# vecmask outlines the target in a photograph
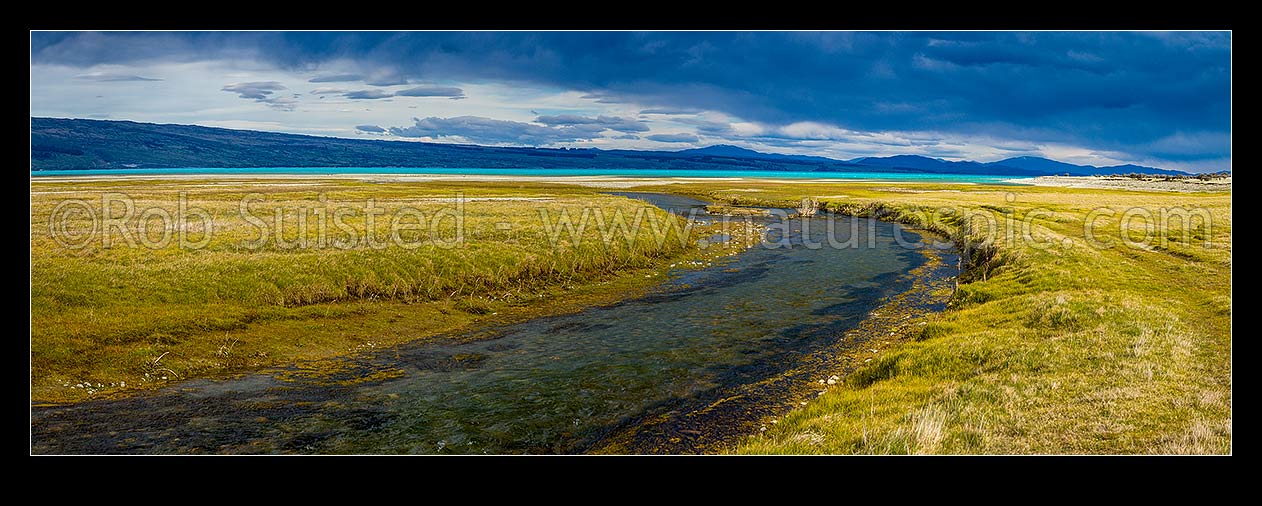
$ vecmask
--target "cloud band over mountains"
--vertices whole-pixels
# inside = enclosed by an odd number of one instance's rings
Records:
[[[479,99],[479,103],[424,116],[428,125],[447,125],[455,130],[431,133],[446,137],[516,139],[520,142],[570,142],[599,127],[603,137],[636,136],[626,142],[740,142],[800,151],[830,149],[855,154],[869,152],[896,153],[892,146],[904,146],[924,155],[941,156],[1052,148],[1077,155],[1186,164],[1230,164],[1231,36],[1226,32],[991,32],[661,33],[617,32],[477,33],[303,32],[36,32],[32,34],[32,65],[73,67],[84,85],[170,87],[170,76],[149,71],[162,65],[246,60],[294,79],[225,79],[214,85],[279,113],[301,114],[301,102],[334,99],[364,103],[434,98]],[[529,119],[513,112],[523,96],[546,108]],[[499,86],[493,96],[472,97],[471,83]],[[572,91],[571,104],[550,103],[543,97]],[[245,87],[270,81],[285,89]],[[340,89],[340,93],[313,93],[315,87]],[[932,145],[915,145],[916,139],[939,139]],[[625,123],[602,122],[601,117],[625,119]],[[485,129],[494,126],[507,129],[497,135]],[[394,128],[409,133],[416,124]],[[352,117],[341,128],[360,124]],[[302,99],[284,94],[295,89]],[[396,126],[411,115],[396,117]]]

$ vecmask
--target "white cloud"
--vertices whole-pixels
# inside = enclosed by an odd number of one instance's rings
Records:
[[[797,122],[779,128],[778,132],[787,137],[799,139],[836,140],[849,139],[854,133],[834,126],[815,122]]]
[[[356,125],[404,125],[403,129],[415,127],[412,116],[446,119],[472,117],[530,126],[513,126],[504,136],[477,129],[474,121],[453,132],[432,128],[408,139],[501,144],[537,143],[554,146],[594,146],[624,149],[661,149],[665,146],[653,138],[684,139],[680,144],[732,144],[761,151],[826,156],[840,159],[906,154],[987,161],[1022,155],[1043,156],[1068,162],[1101,165],[1128,163],[1167,166],[1171,163],[1067,145],[1030,142],[979,135],[914,131],[855,131],[836,124],[808,121],[778,125],[755,122],[712,111],[656,108],[650,104],[598,102],[577,91],[545,86],[526,87],[498,82],[437,82],[413,86],[453,94],[458,90],[469,98],[460,101],[398,95],[406,87],[363,89],[393,100],[355,100],[342,96],[351,89],[308,81],[317,74],[276,69],[249,62],[220,61],[210,62],[146,64],[142,66],[113,65],[81,68],[53,65],[31,66],[31,93],[31,115],[63,117],[105,117],[149,122],[197,124],[356,138]],[[1206,142],[1200,133],[1186,131],[1153,142],[1153,150],[1179,154]],[[1201,161],[1181,168],[1218,169],[1230,167],[1230,159]],[[353,66],[322,70],[319,75],[357,73]],[[161,77],[161,81],[114,80],[116,76]],[[566,117],[585,119],[567,123],[553,119],[537,120]],[[557,131],[551,129],[580,127],[584,129]]]
[[[117,73],[113,72],[96,71],[82,74],[75,76],[75,79],[100,82],[132,82],[159,81],[163,79],[146,77],[134,74]]]

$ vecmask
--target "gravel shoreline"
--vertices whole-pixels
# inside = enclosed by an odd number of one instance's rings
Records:
[[[1005,182],[1041,186],[1049,186],[1079,188],[1117,189],[1147,191],[1198,192],[1230,192],[1232,188],[1232,177],[1204,180],[1188,178],[1167,179],[1159,176],[1139,179],[1122,176],[1039,176],[1041,177],[1012,179]]]

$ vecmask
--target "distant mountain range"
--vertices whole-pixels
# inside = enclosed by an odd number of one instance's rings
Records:
[[[905,155],[838,160],[816,156],[763,153],[731,145],[717,145],[679,151],[658,151],[504,147],[325,137],[183,125],[76,119],[31,118],[31,170],[202,167],[468,167],[499,168],[589,168],[612,166],[630,169],[746,170],[828,172],[903,172],[982,175],[1034,176],[1059,174],[1088,175],[1135,173],[1181,175],[1185,172],[1132,165],[1101,167],[1071,164],[1037,157],[1018,157],[995,162],[951,161],[914,155]]]

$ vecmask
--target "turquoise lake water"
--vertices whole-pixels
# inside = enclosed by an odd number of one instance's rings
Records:
[[[149,168],[86,170],[47,170],[30,172],[33,177],[115,175],[246,175],[275,174],[305,175],[372,174],[416,175],[491,175],[514,176],[610,176],[633,177],[743,178],[806,179],[869,180],[923,182],[945,182],[999,184],[1018,176],[984,176],[976,175],[875,172],[824,172],[745,170],[695,170],[594,168],[586,169],[466,168],[382,167],[274,167],[270,168]]]

